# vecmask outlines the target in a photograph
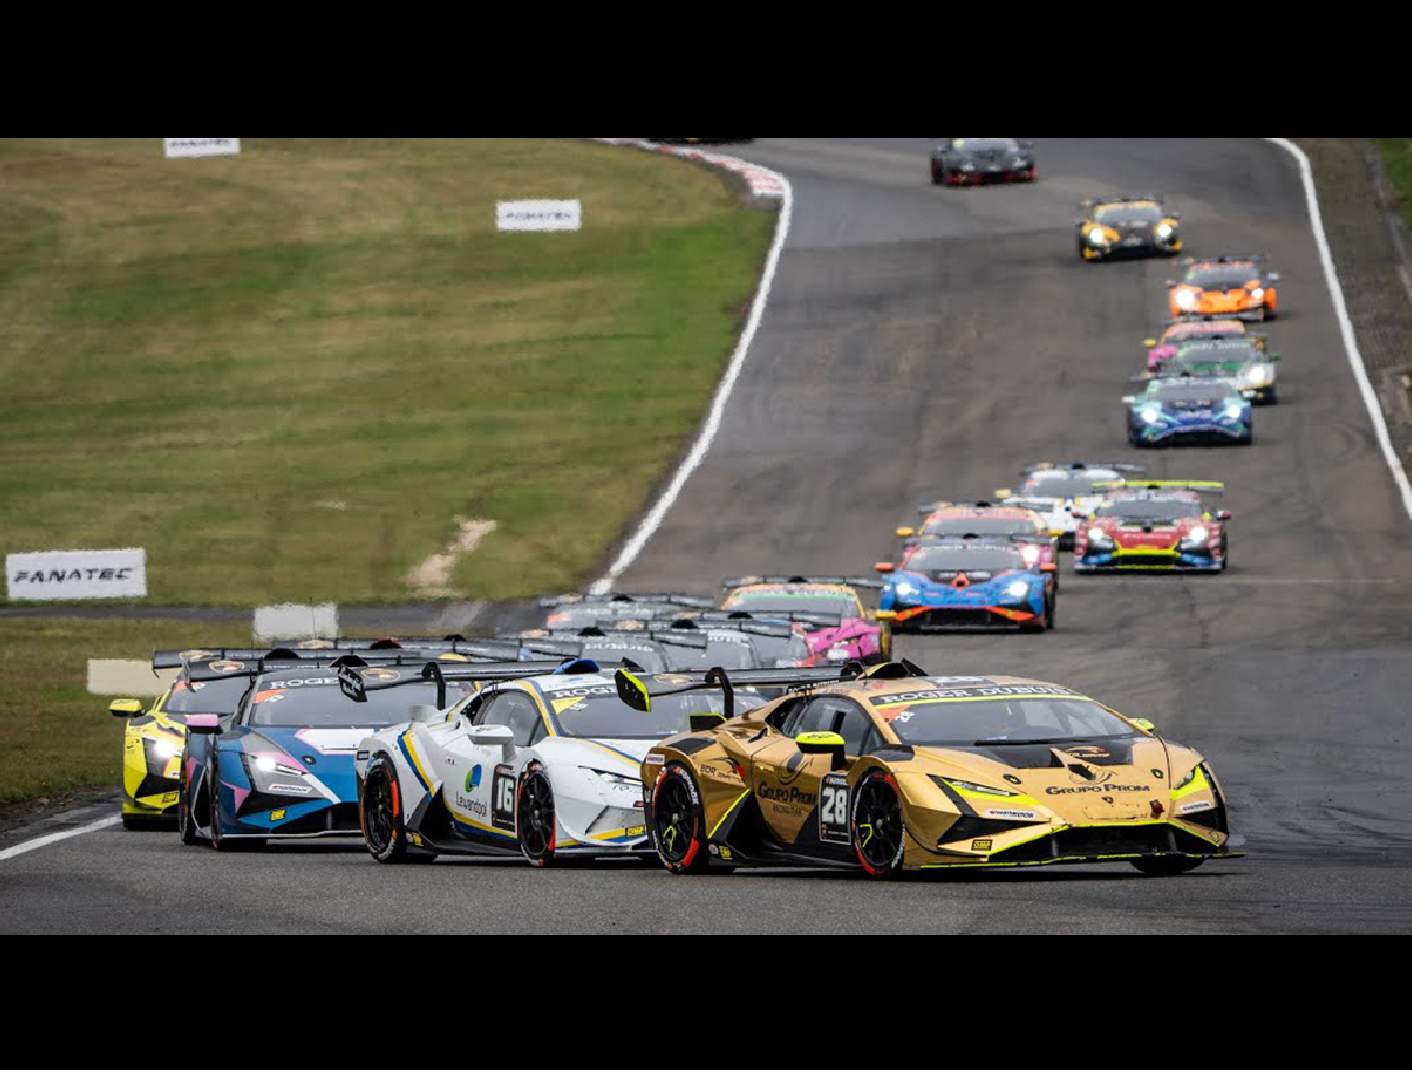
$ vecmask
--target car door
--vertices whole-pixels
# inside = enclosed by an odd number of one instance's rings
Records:
[[[492,725],[511,727],[518,750],[529,747],[539,738],[543,725],[536,703],[528,693],[520,690],[507,690],[489,694],[474,701],[462,716],[466,723],[440,751],[446,805],[461,832],[476,835],[514,834],[515,828],[515,795],[517,762],[506,762],[503,748],[487,746],[476,742],[469,728]]]
[[[812,698],[797,706],[764,748],[755,755],[752,789],[766,823],[781,841],[807,853],[814,853],[822,844],[817,823],[824,780],[833,772],[833,761],[830,755],[806,755],[797,744],[798,738],[809,733],[835,732],[852,702],[832,696]]]

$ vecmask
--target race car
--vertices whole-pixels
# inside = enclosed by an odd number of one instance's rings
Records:
[[[1076,570],[1081,574],[1114,571],[1154,571],[1223,573],[1229,568],[1229,524],[1234,515],[1227,511],[1212,513],[1206,499],[1224,495],[1224,485],[1217,482],[1159,482],[1126,485],[1116,489],[1081,529],[1076,548]]]
[[[721,608],[727,612],[747,612],[759,618],[776,619],[775,614],[818,614],[841,619],[839,626],[809,627],[807,638],[812,651],[819,662],[884,661],[891,657],[891,631],[864,607],[858,593],[862,590],[881,590],[883,584],[873,580],[839,577],[755,576],[725,580],[726,598]]]
[[[248,678],[220,678],[192,681],[186,667],[193,662],[242,666],[259,659],[283,658],[288,661],[334,657],[335,648],[360,649],[370,657],[387,657],[399,648],[395,640],[321,640],[302,642],[291,648],[157,650],[151,659],[154,673],[179,670],[171,686],[149,707],[141,700],[129,698],[113,700],[108,712],[126,721],[123,750],[121,816],[124,827],[131,831],[166,830],[176,827],[179,799],[181,755],[185,744],[187,719],[193,716],[232,717],[248,685]],[[455,642],[447,640],[442,642],[448,653]]]
[[[1178,877],[1214,861],[1243,857],[1233,852],[1226,796],[1209,763],[1198,752],[1160,737],[1151,722],[1125,717],[1080,692],[1052,684],[1007,677],[934,677],[905,662],[830,683],[805,681],[786,697],[713,726],[659,742],[648,751],[643,768],[647,827],[661,863],[674,875],[697,875],[711,868],[790,864],[845,867],[884,881],[919,872],[1127,863],[1148,877]],[[623,701],[648,709],[723,682],[664,687],[618,674]]]
[[[650,747],[665,738],[722,721],[727,702],[722,694],[689,694],[655,703],[651,711],[640,711],[621,701],[614,678],[593,662],[574,662],[554,671],[496,683],[445,712],[431,707],[416,710],[410,721],[371,733],[357,745],[357,788],[365,845],[375,861],[388,865],[429,860],[441,855],[521,855],[537,868],[597,857],[653,856],[643,815],[642,761]],[[642,676],[658,688],[705,680],[700,675]],[[475,668],[442,670],[446,682],[479,678]],[[750,708],[764,699],[743,687],[732,698]],[[371,702],[382,684],[369,681],[365,689]],[[772,674],[746,674],[766,681]]]
[[[1156,377],[1166,379],[1219,378],[1232,380],[1244,398],[1258,405],[1274,405],[1279,403],[1278,373],[1282,355],[1271,351],[1254,336],[1211,335],[1201,339],[1181,342]]]
[[[1008,540],[964,539],[938,539],[919,548],[900,568],[890,562],[878,563],[877,570],[887,577],[878,619],[891,622],[894,634],[960,631],[1016,630],[1037,633],[1053,630],[1057,622],[1057,564],[1031,564],[1019,546]]]
[[[758,619],[751,614],[740,612],[728,613],[724,611],[695,615],[691,619],[698,627],[711,630],[734,630],[748,637],[756,651],[762,668],[815,668],[816,659],[807,639],[807,628],[836,628],[842,625],[842,618],[823,615],[798,614],[803,620]]]
[[[187,669],[193,683],[240,679],[246,688],[233,717],[189,716],[180,770],[178,829],[183,845],[212,844],[219,852],[261,848],[272,842],[360,836],[354,764],[358,742],[375,729],[406,721],[411,706],[435,702],[446,707],[445,686],[419,676],[428,662],[427,657],[408,657],[374,663],[349,653],[329,664],[260,660],[245,665],[235,662],[196,662]],[[411,678],[412,686],[379,694],[377,700],[355,705],[342,696],[342,679],[347,676],[387,683]],[[476,665],[476,680],[535,672],[535,666],[509,662],[501,666]]]
[[[1172,321],[1167,324],[1161,338],[1147,339],[1144,344],[1148,352],[1148,371],[1155,373],[1160,372],[1167,361],[1176,353],[1178,345],[1212,336],[1250,337],[1263,347],[1266,343],[1264,336],[1250,334],[1246,325],[1242,321],[1217,317],[1196,317],[1188,319]]]
[[[940,138],[932,153],[930,166],[932,183],[936,185],[970,186],[994,183],[1033,182],[1039,178],[1034,141],[1022,138]]]
[[[1277,286],[1282,276],[1265,270],[1265,258],[1253,256],[1232,256],[1205,260],[1188,260],[1186,274],[1181,282],[1168,281],[1172,317],[1221,315],[1247,321],[1265,321],[1277,318],[1280,306]]]
[[[1166,208],[1161,197],[1150,195],[1128,195],[1102,198],[1083,202],[1076,220],[1078,253],[1084,261],[1093,262],[1122,258],[1179,255],[1183,247],[1180,225],[1181,215]]]
[[[1047,521],[1035,510],[983,501],[969,505],[957,505],[945,502],[938,502],[917,510],[925,520],[920,531],[910,527],[898,528],[896,534],[901,543],[900,568],[906,568],[908,559],[919,549],[935,541],[960,538],[1009,539],[1017,545],[1031,566],[1058,563],[1058,545]]]
[[[1131,476],[1142,477],[1147,475],[1147,467],[1116,462],[1044,462],[1022,472],[1023,481],[1018,490],[1004,489],[997,491],[997,496],[1005,505],[1027,509],[1039,514],[1062,550],[1072,550],[1079,517],[1091,513],[1105,496],[1094,487]]]
[[[540,600],[540,608],[551,611],[544,626],[552,631],[595,627],[607,621],[650,618],[670,620],[686,609],[711,610],[717,608],[711,599],[679,594],[611,594],[607,595],[571,595]]]
[[[1252,405],[1233,380],[1221,378],[1152,379],[1143,395],[1125,398],[1129,443],[1140,448],[1173,445],[1252,445],[1255,437]]]

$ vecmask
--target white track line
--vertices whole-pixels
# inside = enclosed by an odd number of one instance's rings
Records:
[[[668,486],[627,543],[605,577],[592,587],[592,594],[608,593],[620,576],[632,566],[661,525],[691,476],[700,467],[720,430],[724,414],[763,319],[792,222],[794,207],[793,187],[786,177],[770,171],[782,189],[780,212],[775,236],[750,315],[730,365],[718,388],[711,410],[692,448]]]
[[[0,852],[0,862],[8,861],[37,850],[74,838],[103,830],[120,824],[121,817],[113,816],[79,828],[43,837]]]
[[[1285,138],[1264,138],[1287,152],[1298,162],[1305,188],[1312,227],[1325,272],[1327,285],[1332,295],[1349,362],[1366,407],[1373,422],[1376,435],[1394,479],[1399,489],[1406,512],[1412,519],[1412,484],[1392,441],[1384,414],[1356,339],[1356,335],[1325,229],[1311,161],[1305,152],[1297,145]]]

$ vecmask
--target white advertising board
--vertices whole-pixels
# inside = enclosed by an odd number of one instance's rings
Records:
[[[164,149],[166,158],[194,158],[215,156],[238,155],[241,151],[241,138],[164,138]]]
[[[583,225],[583,213],[582,202],[578,200],[560,201],[535,200],[531,201],[497,201],[497,226],[500,231],[541,232],[564,231],[580,231]]]
[[[147,594],[146,555],[143,549],[58,552],[7,555],[6,572],[8,596],[13,601],[56,601],[145,598]]]

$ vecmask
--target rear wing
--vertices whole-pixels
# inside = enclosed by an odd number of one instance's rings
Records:
[[[375,668],[354,657],[340,660],[336,667],[340,689],[345,697],[356,704],[366,704],[369,692],[390,690],[415,684],[435,684],[437,688],[437,709],[447,709],[448,688],[451,683],[500,683],[558,674],[570,668],[589,668],[585,664],[557,661],[537,663],[512,662],[471,666],[451,666],[436,662],[427,663],[419,674],[395,680],[378,680]],[[597,664],[591,666],[590,673],[599,672]]]
[[[884,586],[876,580],[865,578],[855,578],[840,576],[765,576],[743,577],[724,580],[722,584],[724,590],[731,591],[752,587],[765,586],[784,586],[807,585],[850,587],[865,590],[881,590]]]
[[[1214,497],[1224,497],[1226,488],[1225,483],[1206,481],[1126,481],[1096,485],[1096,489],[1101,489],[1106,492],[1121,491],[1150,491],[1154,492],[1167,491],[1187,491]]]
[[[271,673],[300,667],[337,669],[343,663],[356,663],[364,667],[372,666],[386,668],[409,667],[422,667],[440,657],[465,664],[467,660],[456,655],[415,654],[411,652],[391,653],[342,654],[337,652],[326,652],[320,656],[298,656],[289,650],[274,650],[262,656],[244,660],[216,658],[188,662],[185,669],[191,683],[203,683],[242,678],[252,679]]]
[[[795,628],[789,623],[772,620],[757,620],[746,615],[723,613],[713,613],[704,615],[686,622],[676,622],[669,631],[686,631],[688,635],[692,631],[709,632],[734,631],[749,635],[777,638],[788,638],[796,633]],[[692,629],[682,629],[678,626],[682,623],[692,624]]]
[[[1090,210],[1101,206],[1145,202],[1154,202],[1164,205],[1167,199],[1165,194],[1126,194],[1105,196],[1085,200],[1080,203],[1080,210]]]
[[[618,604],[622,605],[645,604],[691,608],[715,609],[715,603],[713,599],[677,593],[673,594],[644,594],[570,595],[541,599],[539,604],[542,609],[555,609],[567,607]]]
[[[1097,470],[1139,475],[1145,476],[1149,470],[1146,466],[1133,464],[1128,462],[1076,461],[1072,462],[1052,462],[1042,463],[1022,470],[1022,474],[1027,477],[1043,472],[1059,471],[1078,472]]]

